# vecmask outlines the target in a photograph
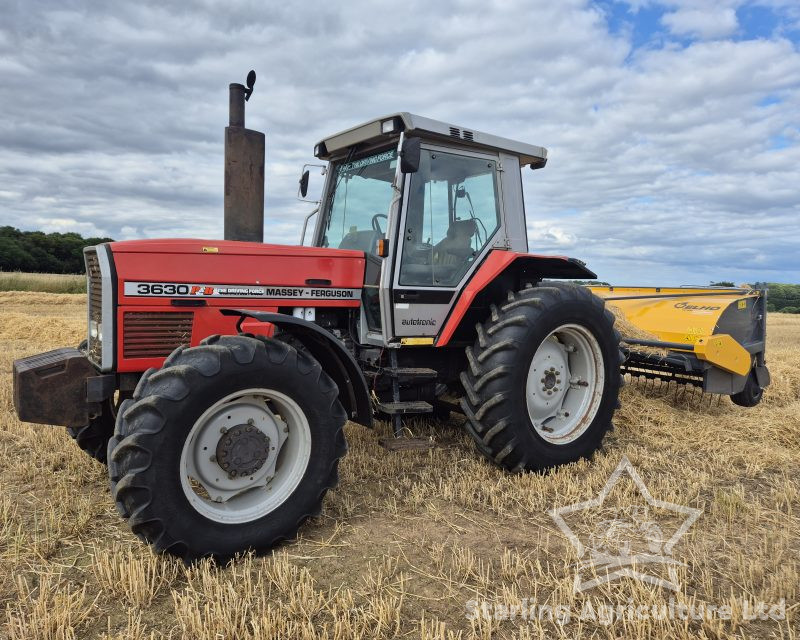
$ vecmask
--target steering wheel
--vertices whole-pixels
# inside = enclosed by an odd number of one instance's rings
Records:
[[[375,214],[372,218],[371,224],[374,231],[382,235],[384,235],[383,231],[380,227],[379,219],[382,218],[386,219],[388,222],[388,216],[385,214]]]

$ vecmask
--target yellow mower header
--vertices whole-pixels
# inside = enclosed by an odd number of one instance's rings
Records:
[[[752,288],[686,287],[644,287],[590,286],[593,292],[604,299],[617,318],[628,356],[622,370],[633,375],[700,386],[706,391],[731,395],[734,401],[749,407],[760,399],[760,391],[770,382],[764,359],[766,319],[766,291]],[[740,396],[747,389],[750,397],[757,393],[758,399]]]

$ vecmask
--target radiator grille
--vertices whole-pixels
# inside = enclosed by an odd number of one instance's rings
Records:
[[[123,353],[125,358],[147,358],[166,357],[178,346],[190,344],[193,320],[193,313],[149,312],[125,312],[123,320]]]
[[[99,262],[96,250],[89,250],[84,253],[87,277],[88,318],[98,329],[102,327],[102,282]],[[90,331],[87,337],[87,354],[90,360],[99,366],[102,359],[102,342],[98,338],[93,338]]]

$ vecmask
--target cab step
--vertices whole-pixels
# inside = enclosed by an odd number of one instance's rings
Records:
[[[400,367],[386,367],[380,370],[380,374],[385,375],[390,378],[394,378],[400,381],[421,380],[430,380],[434,379],[439,375],[436,370],[428,368]]]
[[[423,401],[398,401],[394,402],[376,402],[376,408],[379,412],[394,416],[429,413],[433,411],[433,407],[430,403]]]
[[[400,381],[423,380],[433,380],[439,375],[436,370],[428,368],[402,367],[392,367],[390,366],[377,369],[364,371],[366,377],[372,379],[382,376],[392,379],[396,379]]]

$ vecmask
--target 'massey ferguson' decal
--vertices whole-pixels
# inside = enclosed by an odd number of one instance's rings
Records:
[[[233,298],[303,299],[331,299],[356,300],[360,298],[361,289],[339,288],[308,288],[279,286],[243,285],[214,285],[159,282],[141,282],[125,281],[124,286],[124,295],[130,297],[210,297]]]

